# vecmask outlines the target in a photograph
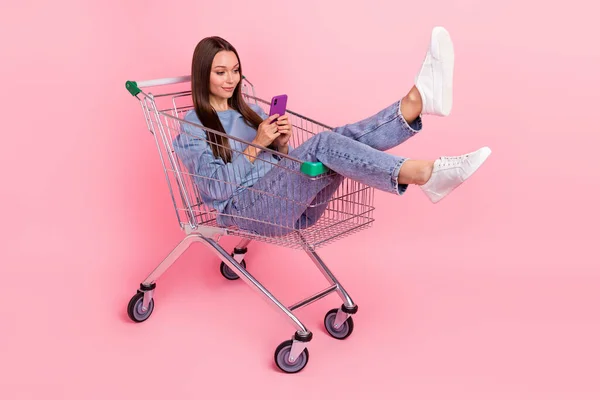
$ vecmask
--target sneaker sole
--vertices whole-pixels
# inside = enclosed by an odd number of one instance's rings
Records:
[[[444,27],[435,27],[432,32],[431,43],[431,54],[434,59],[442,65],[442,82],[445,84],[441,87],[442,95],[442,101],[441,112],[444,116],[448,116],[450,114],[453,104],[453,85],[454,53],[454,47],[449,33]]]

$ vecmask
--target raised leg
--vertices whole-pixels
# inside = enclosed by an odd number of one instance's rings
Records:
[[[402,101],[398,101],[385,108],[374,115],[357,122],[334,128],[332,131],[355,140],[368,146],[381,151],[385,151],[395,147],[412,137],[421,131],[422,127],[422,121],[418,113],[414,115],[416,109],[415,100],[415,94],[412,89],[410,93],[411,98],[405,97]],[[410,123],[405,119],[400,108],[404,106],[404,111],[413,119]]]
[[[421,115],[427,115],[448,116],[452,108],[453,98],[454,50],[452,41],[448,32],[442,27],[435,27],[432,31],[429,45],[420,69],[409,92],[403,96],[400,101],[391,105],[374,115],[357,122],[334,128],[334,132],[342,134],[376,149],[384,151],[397,146],[421,131],[422,127]]]

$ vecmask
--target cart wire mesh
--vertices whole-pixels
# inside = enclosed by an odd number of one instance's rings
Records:
[[[266,149],[235,137],[194,124],[185,120],[186,113],[194,110],[189,82],[177,88],[170,87],[162,93],[146,93],[141,90],[136,95],[140,102],[148,128],[155,140],[180,227],[190,233],[204,227],[224,229],[226,234],[286,247],[313,250],[372,226],[374,189],[329,170],[312,177],[302,172],[303,161],[271,149]],[[205,173],[208,164],[201,159],[191,159],[192,152],[186,153],[191,147],[203,145],[215,150],[225,148],[230,150],[231,162],[227,164],[229,174],[223,173],[219,176]],[[254,185],[258,178],[252,175],[258,169],[280,171],[287,180],[294,175],[301,175],[303,184],[292,187],[288,187],[283,196],[264,190],[257,189]],[[332,128],[287,109],[292,125],[290,148],[296,148],[318,133]],[[263,209],[254,214],[233,214],[227,211],[232,207],[223,208],[231,194],[243,194],[250,199],[260,199]],[[249,105],[259,106],[267,115],[270,103],[255,96],[253,87],[243,79],[242,93],[244,101]],[[251,163],[244,159],[243,150],[252,146],[259,148],[263,152]],[[217,194],[215,201],[205,201],[208,195],[207,188],[211,188],[212,197]],[[228,143],[227,147],[216,142],[217,136]],[[294,218],[309,215],[313,216],[309,223],[305,218]],[[258,229],[245,229],[238,226],[250,226]],[[239,177],[245,177],[246,183],[241,184]],[[329,193],[318,188],[331,188]],[[294,224],[289,224],[293,212]],[[237,174],[237,179],[233,179],[230,173]],[[300,216],[298,210],[305,210]]]

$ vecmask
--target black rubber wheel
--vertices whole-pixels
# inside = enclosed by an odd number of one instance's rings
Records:
[[[277,348],[274,355],[275,362],[279,369],[284,372],[289,373],[297,373],[301,371],[307,364],[309,359],[309,353],[306,347],[297,359],[296,359],[294,363],[290,363],[288,358],[290,353],[293,341],[291,339],[280,344]]]
[[[351,315],[346,320],[340,327],[336,328],[334,326],[336,316],[338,309],[331,309],[326,315],[324,319],[324,324],[327,331],[331,336],[337,339],[341,340],[345,339],[351,335],[353,331],[354,325]]]
[[[220,269],[221,273],[226,279],[231,280],[235,280],[239,279],[239,276],[230,268],[223,262],[222,262],[220,266]],[[241,265],[245,270],[246,268],[246,264],[245,260],[242,260]]]
[[[152,313],[154,308],[154,299],[151,299],[148,308],[144,313],[142,310],[144,293],[138,291],[131,299],[128,304],[127,311],[129,318],[135,322],[142,322],[148,319]]]

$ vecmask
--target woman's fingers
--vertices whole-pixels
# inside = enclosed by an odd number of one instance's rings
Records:
[[[277,126],[272,126],[271,135],[274,137],[276,137],[280,135],[281,133]]]
[[[287,133],[291,132],[292,126],[290,121],[287,115],[285,115],[277,119],[276,123],[279,128],[279,132],[282,133]]]

